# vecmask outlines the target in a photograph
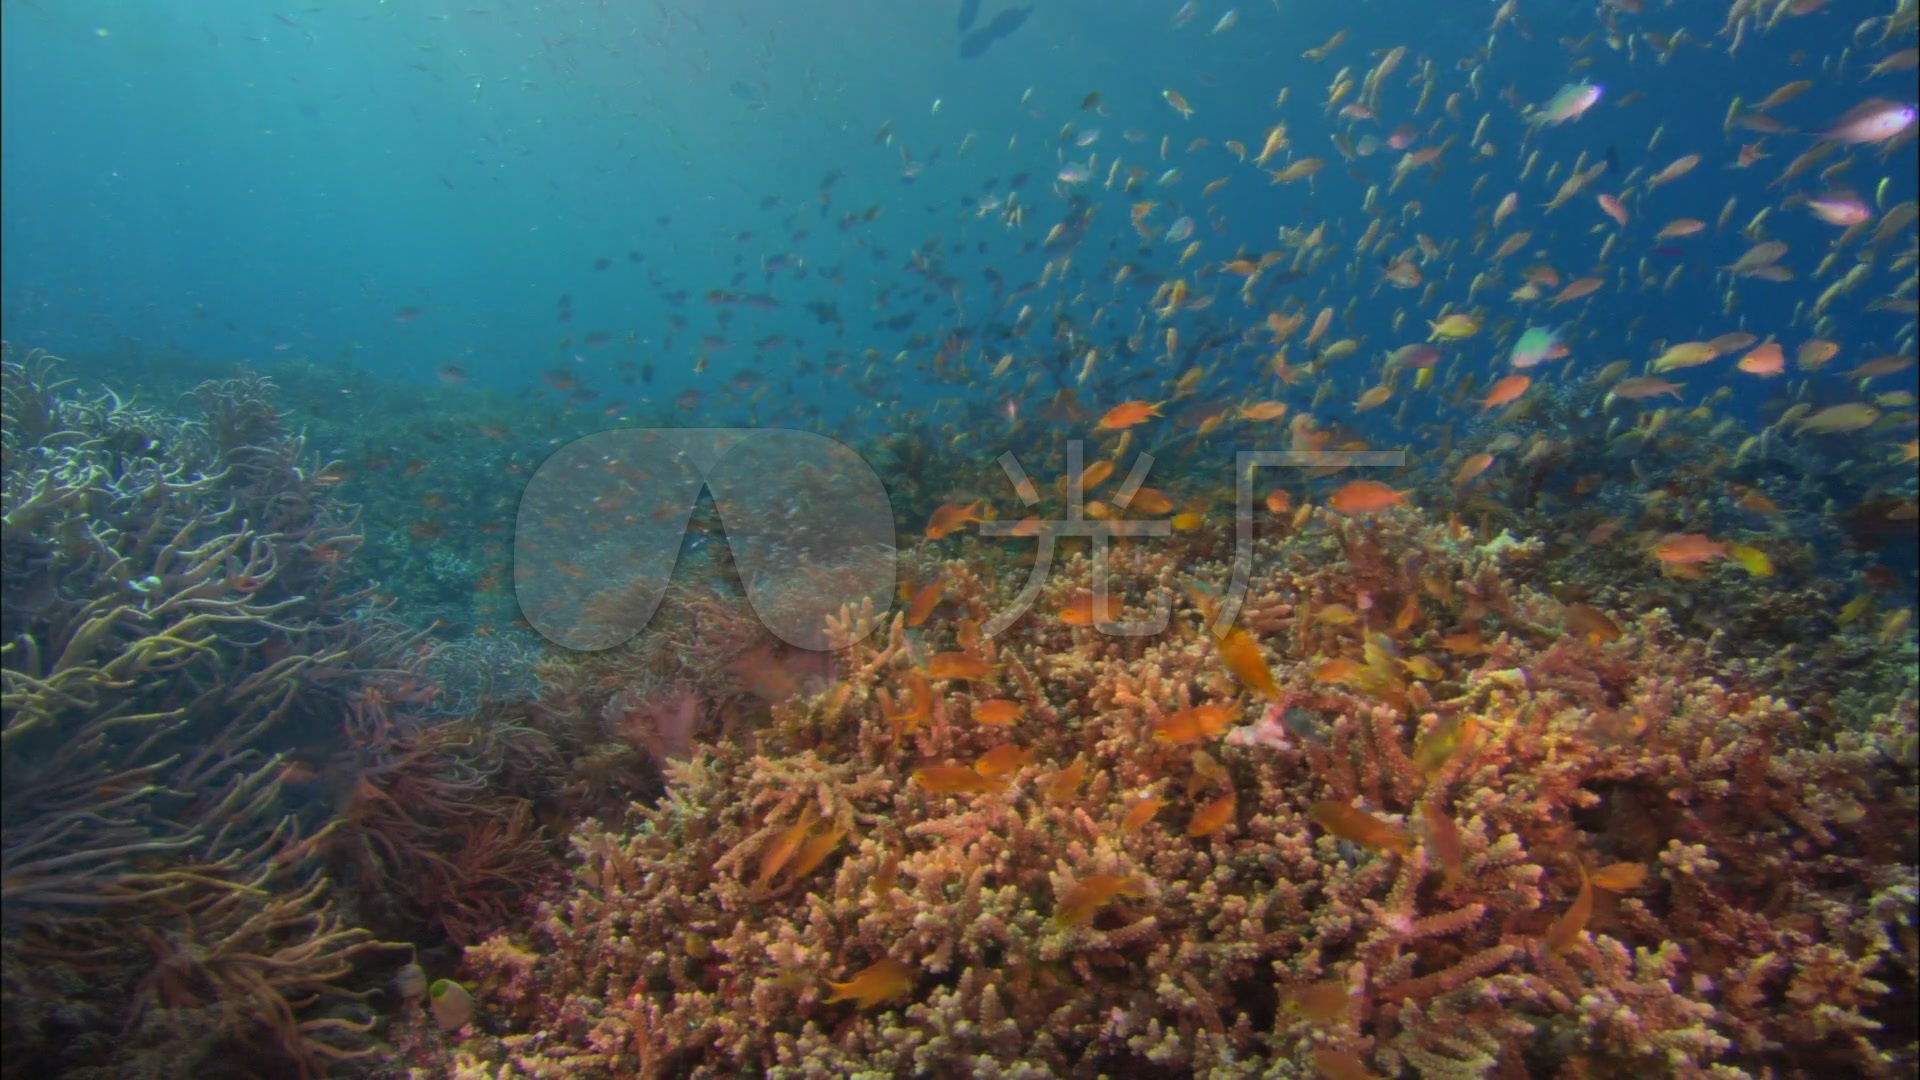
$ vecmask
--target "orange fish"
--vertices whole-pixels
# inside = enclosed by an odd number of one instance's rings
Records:
[[[1412,849],[1412,837],[1406,830],[1345,803],[1331,800],[1314,802],[1309,808],[1309,816],[1333,835],[1376,850],[1387,850],[1405,855]]]
[[[1184,744],[1214,737],[1227,729],[1235,717],[1235,710],[1228,705],[1206,704],[1178,711],[1155,727],[1155,738],[1176,744]]]
[[[808,805],[802,812],[798,820],[775,836],[761,853],[755,885],[762,887],[766,886],[794,856],[812,828],[815,820],[812,806]]]
[[[1173,509],[1174,504],[1171,498],[1161,491],[1150,487],[1140,487],[1136,492],[1126,508],[1140,513],[1153,514],[1165,513]]]
[[[1590,879],[1593,886],[1612,893],[1630,892],[1640,887],[1648,878],[1648,868],[1643,862],[1622,862],[1608,865],[1594,872]]]
[[[1666,223],[1653,237],[1656,242],[1676,238],[1681,238],[1703,232],[1707,227],[1707,223],[1698,219],[1682,218]]]
[[[811,834],[795,856],[788,868],[788,879],[791,883],[807,876],[821,864],[838,846],[849,830],[843,826],[835,826],[823,832]]]
[[[1209,785],[1221,786],[1231,790],[1231,779],[1224,765],[1203,749],[1195,749],[1191,759],[1193,771],[1186,782],[1186,794],[1190,797]]]
[[[1088,768],[1085,756],[1081,755],[1068,765],[1054,773],[1047,781],[1044,791],[1048,801],[1058,803],[1072,797],[1086,776]]]
[[[926,766],[912,772],[912,781],[931,794],[978,794],[997,791],[1004,785],[996,780],[983,776],[972,767],[957,765]]]
[[[1367,673],[1367,669],[1357,661],[1347,657],[1337,657],[1328,660],[1315,667],[1312,678],[1316,681],[1343,684],[1359,682]]]
[[[1418,265],[1409,259],[1399,259],[1389,263],[1382,271],[1386,282],[1398,288],[1416,288],[1422,283],[1423,277]]]
[[[1115,464],[1109,460],[1102,459],[1085,466],[1081,474],[1081,485],[1083,494],[1091,491],[1112,474]],[[1069,485],[1069,477],[1063,475],[1055,483],[1056,492],[1063,498],[1067,496]]]
[[[1410,593],[1395,617],[1393,625],[1396,632],[1404,633],[1413,626],[1415,622],[1419,620],[1421,613],[1420,598],[1418,593]]]
[[[1349,606],[1339,603],[1333,603],[1322,606],[1312,614],[1312,621],[1318,624],[1337,627],[1351,625],[1359,619],[1359,615]]]
[[[1265,505],[1270,512],[1277,514],[1286,513],[1292,506],[1291,494],[1284,489],[1276,488],[1269,492],[1265,500]]]
[[[911,693],[911,701],[903,700],[898,708],[886,687],[878,688],[876,695],[882,707],[883,715],[896,732],[913,732],[918,726],[919,722],[931,717],[933,696],[929,682],[924,674],[916,671],[908,675],[908,687]]]
[[[914,970],[890,958],[885,958],[858,972],[845,982],[825,981],[830,990],[826,1003],[854,1000],[858,1008],[865,1010],[905,996],[911,991],[915,980]]]
[[[1216,647],[1230,674],[1242,685],[1270,698],[1277,697],[1279,691],[1265,658],[1256,642],[1240,627],[1231,627],[1225,634],[1216,636]]]
[[[977,657],[961,652],[942,652],[930,656],[924,666],[925,674],[932,679],[947,679],[976,680],[984,678],[991,670],[990,666]]]
[[[1344,514],[1353,515],[1376,512],[1389,507],[1402,504],[1407,492],[1395,490],[1380,482],[1365,480],[1355,480],[1344,485],[1329,498],[1328,505]]]
[[[1143,877],[1096,873],[1084,878],[1067,888],[1059,899],[1053,920],[1059,927],[1072,927],[1086,922],[1103,906],[1116,896],[1141,897],[1146,895],[1146,883]]]
[[[1556,306],[1586,297],[1597,291],[1605,285],[1605,279],[1596,277],[1578,279],[1569,283],[1558,293],[1548,299],[1549,306]]]
[[[1483,473],[1492,465],[1494,458],[1492,454],[1483,452],[1472,455],[1463,461],[1453,478],[1453,485],[1458,486],[1466,484]]]
[[[1544,264],[1536,264],[1525,269],[1522,273],[1523,278],[1527,281],[1545,288],[1558,288],[1561,283],[1560,275],[1552,266]]]
[[[1014,772],[1031,759],[1034,751],[1008,743],[996,747],[980,756],[973,764],[973,769],[982,777],[994,779]]]
[[[1566,911],[1549,926],[1543,938],[1548,950],[1554,953],[1564,953],[1577,944],[1592,914],[1594,902],[1592,882],[1582,864],[1580,874],[1582,883],[1576,898]]]
[[[1120,611],[1120,605],[1117,599],[1110,596],[1106,598],[1104,613],[1098,610],[1095,596],[1090,593],[1078,594],[1062,608],[1059,617],[1062,623],[1071,626],[1092,626],[1099,622],[1102,616],[1110,620],[1117,619]]]
[[[1573,603],[1566,606],[1565,615],[1568,631],[1584,637],[1596,645],[1621,639],[1622,631],[1618,624],[1604,612],[1597,608],[1583,603]]]
[[[1492,385],[1487,396],[1479,401],[1484,410],[1507,404],[1517,399],[1525,393],[1532,383],[1531,377],[1523,374],[1515,374],[1504,377]]]
[[[914,596],[906,614],[905,625],[909,627],[918,627],[924,623],[939,602],[944,587],[942,581],[936,580],[922,587]]]
[[[1102,459],[1084,467],[1081,476],[1082,493],[1090,491],[1110,476],[1115,468],[1114,461]],[[1065,494],[1065,485],[1063,477],[1062,494]]]
[[[991,699],[974,703],[970,712],[975,722],[984,726],[1012,726],[1022,715],[1022,707],[1016,702],[1005,699]]]
[[[1713,540],[1703,534],[1690,533],[1669,535],[1652,548],[1651,553],[1656,560],[1669,565],[1694,565],[1730,556],[1730,545],[1726,542]]]
[[[1742,372],[1763,377],[1779,376],[1785,374],[1785,363],[1783,351],[1780,345],[1774,341],[1760,345],[1748,353],[1739,360],[1736,366]]]
[[[1914,363],[1914,357],[1906,355],[1886,354],[1868,360],[1847,373],[1848,379],[1876,378],[1903,370]]]
[[[891,892],[897,881],[899,869],[899,855],[890,851],[869,882],[869,889],[873,896],[884,896]]]
[[[1099,421],[1097,427],[1102,430],[1120,430],[1134,426],[1161,415],[1157,404],[1143,401],[1129,401],[1113,407]]]
[[[930,517],[924,533],[929,540],[939,540],[959,529],[969,522],[978,522],[982,520],[979,512],[983,504],[980,499],[968,504],[944,504],[936,509]]]
[[[1126,812],[1121,823],[1123,833],[1132,834],[1145,827],[1165,804],[1165,800],[1155,797],[1144,797],[1133,803]]]
[[[1237,805],[1236,798],[1231,792],[1213,800],[1195,812],[1187,825],[1186,834],[1190,837],[1198,838],[1213,834],[1233,821]]]

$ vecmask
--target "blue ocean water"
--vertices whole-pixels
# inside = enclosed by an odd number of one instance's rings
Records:
[[[263,364],[290,356],[349,363],[379,378],[428,383],[448,363],[503,391],[538,385],[537,372],[562,368],[609,399],[671,399],[746,368],[776,377],[833,349],[878,354],[879,397],[927,402],[914,364],[946,333],[1010,325],[1008,294],[1042,277],[1045,233],[1079,193],[1096,207],[1068,272],[1021,301],[1084,323],[1095,342],[1124,338],[1151,289],[1106,287],[1119,264],[1179,277],[1179,244],[1143,244],[1127,222],[1128,200],[1154,199],[1159,228],[1184,213],[1199,223],[1205,262],[1272,247],[1278,230],[1328,225],[1328,243],[1352,245],[1366,225],[1361,193],[1391,177],[1392,152],[1344,164],[1329,136],[1388,131],[1416,102],[1405,79],[1430,64],[1435,85],[1420,144],[1453,139],[1438,177],[1421,171],[1381,202],[1412,233],[1463,245],[1503,190],[1523,190],[1516,226],[1535,228],[1531,245],[1570,278],[1597,257],[1607,223],[1587,198],[1543,218],[1545,166],[1612,153],[1620,170],[1652,171],[1686,152],[1706,156],[1696,173],[1632,206],[1636,233],[1609,261],[1629,268],[1653,221],[1688,215],[1713,221],[1728,198],[1739,200],[1730,227],[1651,261],[1657,275],[1682,266],[1671,290],[1609,289],[1602,303],[1549,317],[1576,323],[1582,364],[1648,356],[1651,340],[1707,337],[1732,327],[1792,337],[1783,317],[1824,283],[1745,284],[1730,316],[1715,271],[1747,246],[1737,227],[1808,183],[1767,186],[1808,138],[1774,135],[1754,169],[1727,168],[1744,131],[1721,135],[1728,104],[1805,76],[1816,85],[1780,112],[1790,125],[1817,128],[1870,93],[1911,96],[1911,72],[1862,83],[1869,53],[1849,41],[1874,4],[1832,4],[1728,52],[1710,8],[1618,17],[1623,40],[1645,29],[1688,36],[1664,64],[1645,40],[1614,49],[1592,5],[1538,5],[1490,35],[1494,4],[1244,4],[1230,29],[1211,34],[1227,5],[1200,5],[1180,29],[1174,4],[1046,4],[976,58],[961,57],[955,5],[935,4],[567,6],[19,4],[9,8],[6,59],[4,315],[9,338],[69,353],[133,343]],[[1407,296],[1375,287],[1367,260],[1335,257],[1270,298],[1346,307],[1369,352],[1415,338],[1386,329]],[[1337,120],[1319,106],[1336,71],[1360,73],[1396,44],[1411,49],[1373,124]],[[1292,156],[1328,159],[1311,185],[1272,186],[1222,148],[1232,138],[1251,147],[1272,123],[1287,122]],[[1608,92],[1587,118],[1528,137],[1512,105],[1540,103],[1571,78]],[[1894,351],[1912,319],[1863,312],[1865,289],[1843,303],[1849,358]],[[1911,155],[1861,157],[1842,179],[1891,205],[1915,196]],[[1138,192],[1055,185],[1061,163],[1093,157],[1148,171]],[[1775,209],[1765,228],[1807,266],[1834,231],[1803,212]],[[1437,299],[1461,304],[1478,263],[1449,245],[1426,274],[1447,279]],[[850,404],[831,379],[796,379],[789,400],[837,413]],[[1222,307],[1169,321],[1190,339],[1260,317]],[[1026,216],[1015,229],[966,202],[1015,191]],[[780,305],[766,310],[706,304],[713,289],[768,294]],[[1465,140],[1484,113],[1493,154],[1476,163]],[[621,361],[655,368],[650,387],[622,387]],[[1299,55],[1345,29],[1348,38],[1319,64]],[[1161,99],[1169,88],[1193,102],[1189,121]],[[1007,398],[1010,379],[959,395]],[[1526,154],[1542,157],[1529,184],[1517,180]],[[1458,93],[1460,121],[1445,121],[1440,103]],[[1083,149],[1064,136],[1097,129],[1100,140]],[[840,322],[804,306],[830,302]]]

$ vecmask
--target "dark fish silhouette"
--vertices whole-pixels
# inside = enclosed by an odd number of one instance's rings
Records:
[[[767,108],[767,85],[763,82],[757,86],[744,80],[736,80],[730,84],[730,92],[751,109],[758,110]]]
[[[975,31],[965,36],[960,43],[959,55],[964,59],[972,59],[984,54],[994,41],[994,37],[984,28]]]
[[[964,34],[971,28],[978,17],[980,10],[980,0],[963,0],[957,22],[957,32]]]
[[[984,28],[998,38],[1005,37],[1016,31],[1024,23],[1034,10],[1034,4],[1022,8],[1010,9],[1001,12]]]
[[[960,56],[964,59],[972,59],[984,54],[994,42],[1012,34],[1023,25],[1034,10],[1034,4],[1021,8],[1014,8],[1005,10],[996,15],[988,24],[966,35],[960,43]]]

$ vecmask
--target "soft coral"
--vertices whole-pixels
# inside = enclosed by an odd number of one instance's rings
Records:
[[[684,684],[674,684],[663,691],[642,698],[631,694],[616,695],[608,705],[606,714],[617,732],[624,740],[645,751],[657,761],[686,758],[691,755],[694,732],[704,712],[704,701],[698,692]]]

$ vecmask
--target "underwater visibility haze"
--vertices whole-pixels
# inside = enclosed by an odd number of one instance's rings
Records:
[[[9,1077],[1913,1077],[1920,1068],[1920,709],[1916,6],[1914,0],[1115,0],[142,4],[8,0],[0,9],[0,405],[0,1074]]]

